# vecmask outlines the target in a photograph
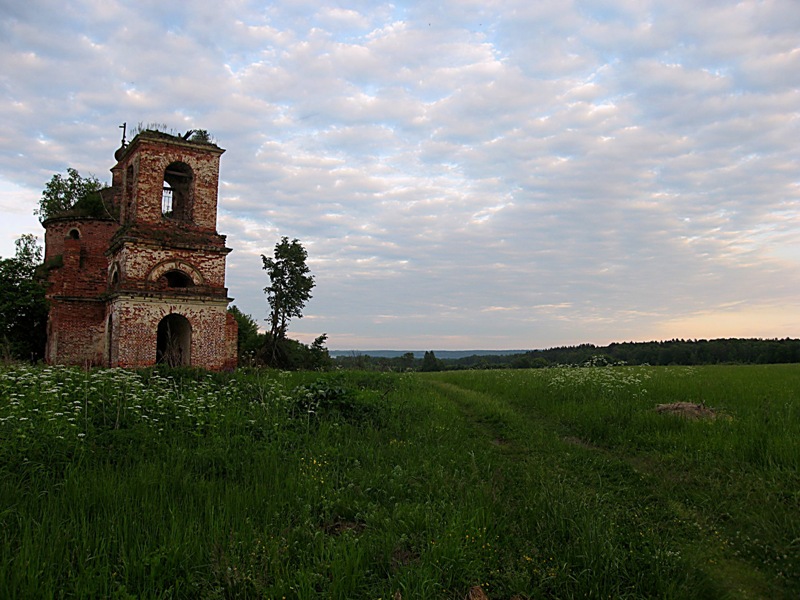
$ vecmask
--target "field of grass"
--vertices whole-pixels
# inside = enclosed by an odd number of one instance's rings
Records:
[[[233,374],[9,367],[0,369],[0,598],[279,598],[460,599],[479,586],[489,599],[580,598],[797,598],[800,589],[800,365],[696,367],[601,367],[415,374],[238,372]],[[692,421],[654,412],[655,405],[677,401],[703,402],[717,410],[717,419]]]

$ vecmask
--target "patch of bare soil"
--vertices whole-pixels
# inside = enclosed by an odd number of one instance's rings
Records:
[[[570,444],[584,448],[594,450],[604,450],[588,442],[577,437],[572,436],[568,436],[563,438],[564,441]]]
[[[465,597],[465,600],[489,600],[488,597],[480,586],[472,586]],[[396,591],[393,597],[393,600],[403,600],[402,596],[400,591]],[[515,595],[510,600],[524,600],[523,596]]]
[[[480,586],[473,586],[468,592],[466,596],[465,595],[465,600],[488,600],[488,597]]]
[[[669,414],[690,419],[716,419],[719,415],[715,410],[702,404],[686,402],[672,402],[674,403],[660,404],[655,407],[655,411],[662,414]]]
[[[361,533],[366,528],[365,524],[360,522],[337,520],[324,526],[323,529],[326,534],[336,536],[341,535],[347,532],[351,532],[355,534]]]
[[[419,555],[417,552],[403,548],[395,548],[392,553],[391,559],[392,569],[395,571],[402,567],[410,565],[418,561]]]

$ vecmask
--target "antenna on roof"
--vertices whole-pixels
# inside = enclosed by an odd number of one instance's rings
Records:
[[[125,147],[127,143],[126,140],[126,128],[127,124],[125,121],[123,124],[118,127],[123,130],[122,134],[121,147]]]

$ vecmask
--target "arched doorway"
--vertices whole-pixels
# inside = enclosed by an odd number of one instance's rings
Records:
[[[157,331],[157,345],[156,362],[172,367],[191,365],[191,326],[188,320],[184,316],[172,313],[163,318],[159,323]]]

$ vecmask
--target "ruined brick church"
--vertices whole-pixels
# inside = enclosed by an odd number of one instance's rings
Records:
[[[225,150],[201,137],[177,136],[145,129],[116,151],[111,187],[101,190],[93,202],[82,203],[45,221],[45,264],[48,269],[47,298],[50,304],[46,356],[47,363],[117,367],[148,367],[162,362],[171,366],[196,366],[216,371],[236,367],[237,321],[227,311],[229,300],[225,283],[226,256],[231,250],[216,229],[220,156]]]

